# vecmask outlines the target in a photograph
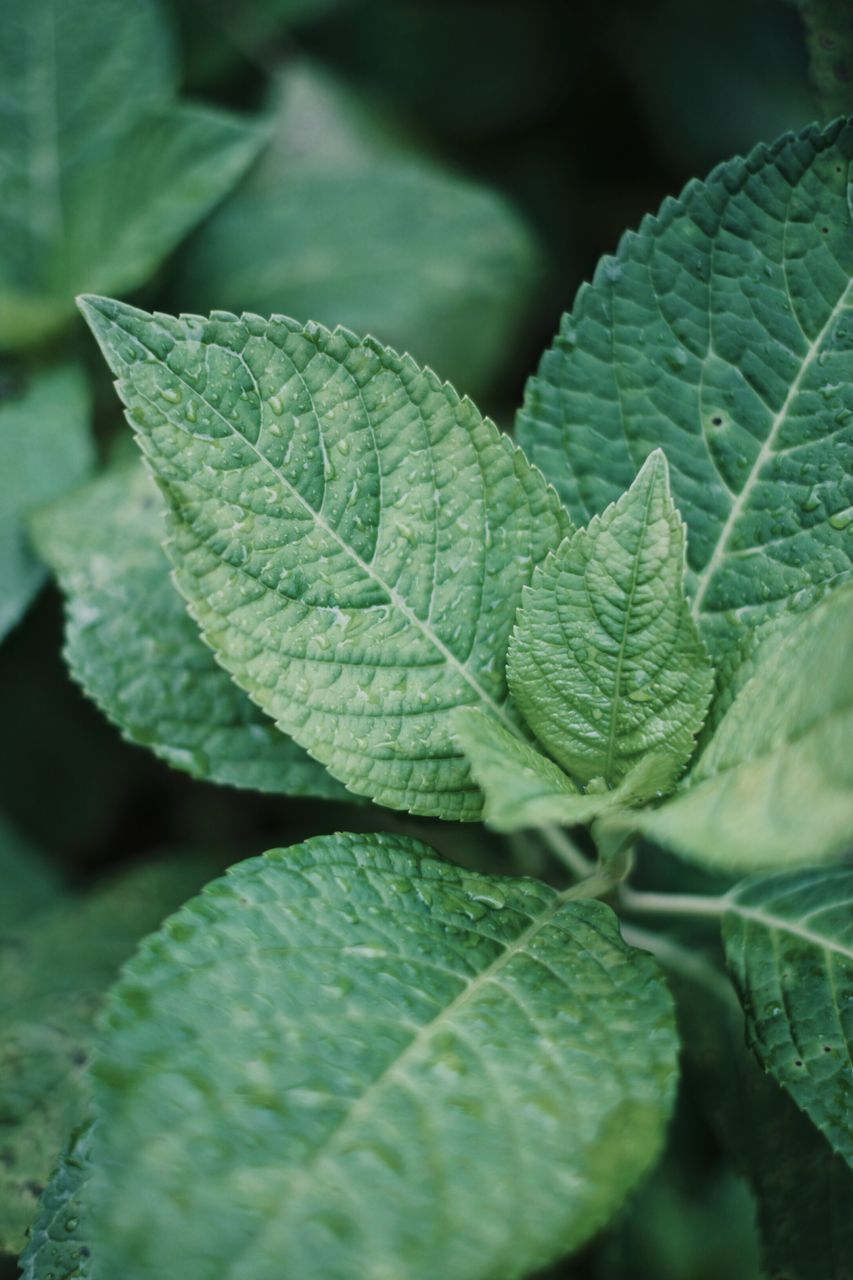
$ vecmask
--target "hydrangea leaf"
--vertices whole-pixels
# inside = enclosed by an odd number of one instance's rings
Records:
[[[851,569],[853,500],[853,239],[850,235],[849,191],[853,122],[837,121],[822,131],[815,125],[721,165],[704,182],[694,181],[621,242],[616,256],[602,260],[591,285],[585,285],[528,387],[518,422],[519,443],[557,487],[579,525],[617,498],[652,448],[666,448],[675,499],[689,524],[687,585],[695,618],[714,649],[724,647],[741,622],[753,624],[803,588]]]
[[[538,277],[539,255],[531,234],[504,198],[394,143],[360,101],[328,77],[302,64],[286,74],[273,145],[256,171],[196,234],[182,262],[171,295],[180,310],[205,311],[214,308],[270,314],[279,313],[372,335],[440,371],[448,380],[474,395],[486,388],[500,371]]]
[[[273,725],[217,664],[172,583],[161,540],[165,533],[163,500],[139,461],[116,465],[92,483],[38,513],[31,526],[38,551],[57,574],[66,598],[66,657],[74,678],[130,741],[148,747],[173,766],[201,779],[264,791],[355,800],[327,771]]]
[[[257,153],[265,135],[258,127],[221,112],[181,107],[175,101],[175,70],[166,16],[153,0],[34,0],[4,5],[0,14],[0,80],[4,87],[0,111],[0,172],[4,192],[0,223],[0,347],[17,348],[45,340],[74,318],[74,295],[82,290],[122,290],[139,286],[189,229],[230,189]]]
[[[764,1066],[783,1085],[841,1155],[853,1166],[853,999],[853,870],[846,868],[814,869],[745,881],[728,894],[723,920],[723,934],[728,964],[745,1010],[750,1043]]]
[[[739,689],[681,789],[658,809],[630,816],[642,832],[687,857],[722,871],[764,870],[824,860],[843,852],[853,839],[853,761],[849,747],[853,725],[853,668],[849,660],[849,642],[853,629],[853,583],[835,589],[809,611],[772,622],[738,678]]]
[[[87,1125],[75,1132],[40,1200],[37,1214],[29,1230],[27,1244],[19,1260],[21,1280],[88,1280],[91,1273],[91,1249],[89,1235],[88,1185],[91,1174],[90,1164],[91,1126]]]
[[[514,699],[539,740],[565,769],[584,782],[601,778],[607,786],[617,786],[647,753],[671,758],[671,782],[689,758],[711,694],[713,675],[683,594],[684,529],[670,497],[665,456],[657,450],[647,460],[630,489],[586,529],[575,532],[535,572],[531,587],[526,591],[509,647],[508,678]]]
[[[97,1274],[156,1280],[176,1269],[188,1280],[214,1280],[237,1268],[259,1280],[362,1275],[453,1280],[500,1280],[525,1274],[580,1243],[601,1225],[658,1153],[674,1093],[677,1050],[669,993],[651,958],[625,946],[610,909],[595,901],[576,901],[534,881],[481,876],[440,861],[421,843],[397,837],[336,835],[241,863],[170,920],[126,968],[110,999],[94,1072],[95,1104],[102,1119],[93,1136],[91,1198],[92,1248]]]
[[[18,926],[7,929],[0,938],[0,1173],[0,1251],[19,1252],[40,1195],[74,1127],[82,1121],[88,1104],[89,1084],[84,1070],[94,1037],[93,1023],[106,989],[138,940],[198,888],[216,867],[215,859],[183,858],[138,867],[85,894],[68,895],[55,906]]]
[[[685,1071],[695,1090],[736,1169],[749,1181],[756,1199],[756,1213],[766,1275],[794,1280],[842,1280],[847,1271],[853,1245],[853,1217],[848,1210],[853,1197],[853,1172],[788,1096],[760,1066],[744,1044],[743,1017],[731,985],[719,975],[713,988],[686,981],[682,973],[673,976],[685,1049]]]
[[[83,310],[113,370],[143,451],[172,508],[169,554],[178,584],[217,659],[265,712],[352,790],[394,808],[457,819],[477,818],[482,800],[462,754],[451,738],[449,713],[459,705],[483,705],[511,728],[518,725],[505,688],[505,654],[514,614],[534,567],[565,534],[568,521],[555,493],[493,424],[428,370],[370,340],[285,319],[214,313],[210,318],[153,316],[108,299],[83,299]]]
[[[644,756],[614,790],[601,789],[584,792],[551,760],[507,730],[491,716],[475,708],[466,708],[456,712],[453,721],[455,735],[470,760],[473,776],[484,792],[483,820],[497,831],[510,832],[529,827],[585,824],[615,807],[628,807],[663,793],[673,785],[675,771],[672,758],[660,753]]]
[[[4,818],[0,815],[0,882],[4,886],[0,897],[0,931],[4,931],[16,923],[50,905],[60,893],[59,878],[52,866],[15,831]]]
[[[19,620],[44,580],[44,570],[32,554],[26,538],[24,522],[27,511],[76,485],[89,471],[93,462],[93,448],[89,430],[90,402],[83,370],[75,365],[64,365],[44,370],[27,381],[21,392],[0,399],[0,639]]]

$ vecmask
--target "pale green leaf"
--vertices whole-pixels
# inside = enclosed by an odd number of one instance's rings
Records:
[[[29,510],[79,483],[93,465],[93,449],[89,431],[90,402],[83,370],[72,364],[47,369],[28,380],[20,393],[0,399],[0,639],[18,621],[44,580],[44,569],[33,556],[25,534],[24,519]]]
[[[685,1070],[689,1078],[696,1071],[695,1096],[701,1099],[729,1157],[754,1190],[766,1275],[780,1280],[848,1280],[850,1259],[853,1254],[853,1174],[843,1159],[832,1151],[826,1140],[769,1076],[765,1075],[744,1044],[743,1018],[731,986],[720,977],[713,987],[701,987],[679,975],[674,982],[685,1049]]]
[[[671,788],[674,772],[672,759],[665,755],[652,753],[642,758],[614,790],[592,789],[583,793],[560,768],[531,745],[505,729],[493,716],[473,707],[455,712],[453,723],[455,735],[470,761],[473,776],[484,792],[483,821],[498,831],[510,832],[529,827],[585,824],[614,807],[629,807]]]
[[[4,931],[25,918],[52,904],[60,891],[59,878],[51,865],[16,832],[4,818],[0,816],[0,883],[3,887],[0,893],[0,932]]]
[[[663,445],[670,463],[674,498],[689,525],[687,584],[694,617],[715,649],[727,643],[739,620],[754,623],[800,590],[850,569],[853,552],[853,485],[850,462],[853,421],[853,248],[848,201],[853,125],[839,120],[823,131],[814,126],[719,166],[705,182],[693,182],[621,242],[616,257],[603,259],[591,285],[584,286],[529,386],[518,424],[518,441],[556,486],[579,524],[617,498],[651,449]]]
[[[838,855],[853,841],[853,754],[849,751],[853,726],[853,665],[850,661],[850,638],[853,633],[853,583],[834,589],[813,609],[772,623],[738,678],[739,689],[682,788],[658,809],[631,816],[642,833],[705,865],[726,870],[759,870],[818,861]]]
[[[176,309],[203,312],[216,308],[265,314],[279,313],[372,335],[430,366],[467,392],[478,394],[502,371],[507,351],[516,336],[538,274],[538,254],[530,233],[506,201],[499,195],[381,139],[383,122],[375,122],[360,103],[329,78],[302,66],[284,81],[283,109],[278,116],[274,146],[260,168],[196,235],[183,259],[171,294]]]
[[[89,1238],[88,1203],[88,1183],[90,1175],[91,1128],[87,1126],[75,1133],[40,1201],[37,1214],[30,1228],[26,1247],[19,1260],[21,1280],[87,1280],[91,1273],[91,1250]]]
[[[0,1251],[19,1252],[42,1190],[74,1126],[80,1123],[87,1107],[89,1084],[84,1070],[94,1037],[93,1022],[104,992],[140,938],[197,889],[216,867],[216,860],[182,856],[167,863],[143,865],[86,894],[69,895],[53,907],[0,935]]]
[[[141,464],[136,461],[116,466],[84,488],[41,511],[31,524],[38,551],[56,573],[67,598],[66,656],[74,678],[130,741],[147,747],[175,767],[202,779],[264,791],[355,800],[326,770],[277,729],[221,669],[201,638],[170,578],[169,565],[160,543],[165,533],[163,500]]]
[[[109,1001],[94,1076],[100,1123],[93,1137],[92,1246],[98,1274],[141,1280],[179,1271],[184,1280],[216,1280],[237,1273],[264,1280],[373,1276],[414,1280],[503,1280],[524,1275],[586,1239],[602,1224],[658,1153],[673,1097],[677,1049],[669,994],[651,959],[623,944],[614,915],[598,901],[574,901],[535,881],[485,877],[439,861],[426,846],[401,837],[326,836],[240,864],[165,925],[126,968]]]
[[[114,372],[144,453],[173,509],[169,551],[178,584],[216,657],[261,708],[348,787],[391,807],[444,817],[477,818],[482,798],[452,737],[448,714],[459,705],[482,705],[514,728],[505,681],[505,654],[515,611],[534,567],[565,533],[568,521],[556,497],[522,455],[475,407],[425,369],[370,340],[282,318],[154,316],[106,299],[87,299],[83,309]]]
[[[585,783],[598,778],[615,787],[649,753],[671,759],[670,783],[688,760],[711,695],[712,672],[683,595],[684,529],[670,497],[665,456],[658,450],[650,456],[628,492],[585,529],[576,531],[537,570],[526,593],[509,646],[508,677],[513,697],[540,741],[563,767]]]
[[[0,172],[4,196],[0,212],[0,347],[16,348],[43,340],[74,318],[74,295],[82,290],[124,290],[139,286],[188,230],[232,187],[259,149],[264,136],[257,128],[223,113],[175,105],[175,73],[166,18],[156,0],[14,0],[0,8]]]
[[[727,898],[722,922],[727,961],[746,1013],[750,1043],[763,1064],[787,1090],[849,1164],[853,1164],[853,947],[853,869],[838,868],[811,870],[750,880],[738,885]]]

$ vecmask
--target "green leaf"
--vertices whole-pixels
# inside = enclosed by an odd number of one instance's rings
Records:
[[[140,866],[87,894],[74,895],[0,936],[0,1225],[0,1251],[19,1252],[46,1179],[51,1175],[72,1128],[81,1122],[88,1104],[89,1086],[84,1070],[94,1036],[93,1023],[105,990],[140,937],[158,925],[167,914],[194,892],[215,867],[215,860],[182,857],[166,863]]]
[[[538,277],[538,253],[529,231],[502,197],[392,144],[382,121],[374,121],[362,103],[326,76],[300,65],[285,78],[273,149],[247,183],[203,226],[184,256],[172,294],[176,309],[203,312],[216,308],[267,315],[277,313],[370,334],[440,371],[449,381],[476,395],[501,373]]]
[[[91,1128],[87,1126],[75,1133],[41,1199],[36,1217],[29,1231],[27,1245],[19,1260],[22,1280],[87,1280],[91,1273],[88,1209],[88,1184],[90,1175]]]
[[[23,919],[52,904],[59,893],[59,879],[51,865],[34,849],[30,847],[0,815],[0,882],[3,886],[3,892],[0,896],[0,933]]]
[[[567,520],[554,492],[492,423],[430,372],[372,341],[275,316],[271,321],[216,313],[210,318],[154,316],[106,299],[86,299],[82,308],[114,372],[144,453],[173,510],[169,553],[179,586],[216,657],[261,708],[349,788],[394,808],[457,819],[477,818],[482,799],[450,731],[449,713],[460,704],[485,706],[513,729],[504,672],[508,636],[523,588],[536,565],[566,532]]]
[[[44,570],[34,557],[25,538],[24,517],[29,510],[79,483],[93,465],[93,450],[89,430],[90,398],[82,370],[77,365],[64,365],[45,370],[29,379],[20,393],[0,400],[0,639],[19,620],[44,580]]]
[[[624,945],[610,909],[595,901],[575,902],[534,881],[484,877],[437,860],[428,847],[402,837],[336,835],[241,863],[165,925],[126,968],[110,999],[93,1077],[101,1122],[93,1137],[92,1232],[98,1274],[141,1280],[171,1273],[177,1232],[185,1280],[213,1280],[232,1270],[263,1280],[367,1276],[491,1280],[520,1276],[579,1244],[602,1224],[658,1153],[672,1101],[677,1051],[669,995],[651,960]]]
[[[725,645],[741,621],[753,624],[801,589],[851,569],[853,500],[850,459],[853,425],[853,247],[848,201],[853,125],[839,120],[821,132],[815,125],[718,167],[705,182],[693,182],[622,240],[616,257],[603,259],[590,286],[584,286],[528,389],[518,423],[519,443],[555,485],[579,525],[618,497],[650,450],[663,445],[669,458],[675,501],[689,523],[687,586],[694,617],[715,650]]]
[[[163,502],[156,487],[139,462],[116,466],[87,486],[38,513],[31,526],[39,552],[57,574],[67,598],[66,656],[74,678],[131,742],[146,746],[173,766],[201,779],[264,791],[355,800],[325,770],[284,734],[237,688],[206,647],[172,583],[160,540],[165,533]]]
[[[853,1026],[853,869],[842,868],[806,871],[745,881],[728,895],[722,922],[727,961],[746,1013],[750,1043],[763,1064],[786,1089],[848,1163],[853,1165],[853,1062],[850,1055]]]
[[[628,492],[585,529],[576,531],[538,568],[526,593],[510,643],[507,667],[512,695],[537,737],[563,767],[586,783],[598,778],[615,787],[649,753],[671,759],[670,786],[689,757],[711,695],[712,672],[683,595],[684,530],[669,493],[666,459],[658,450],[650,456]]]
[[[848,0],[796,0],[806,28],[811,73],[823,117],[827,120],[853,112],[853,16]]]
[[[686,1073],[697,1072],[697,1095],[703,1101],[726,1152],[754,1190],[766,1275],[791,1280],[847,1280],[853,1245],[853,1217],[849,1210],[853,1197],[853,1173],[787,1095],[761,1069],[744,1044],[743,1019],[730,985],[722,979],[717,990],[682,981],[676,981],[680,1026],[684,1039]]]
[[[630,817],[640,831],[679,853],[714,868],[736,871],[769,869],[824,860],[843,852],[853,839],[853,760],[849,747],[853,725],[853,668],[849,660],[849,642],[853,629],[853,583],[832,590],[823,601],[805,613],[771,623],[738,679],[739,689],[682,788],[656,811],[648,810]]]
[[[665,790],[673,783],[672,760],[665,755],[652,753],[642,758],[616,789],[582,792],[560,768],[530,745],[508,731],[493,717],[475,708],[466,708],[456,712],[453,718],[454,735],[469,758],[473,775],[485,794],[483,820],[497,831],[511,832],[527,827],[586,824],[614,807],[629,807]]]
[[[0,347],[17,348],[46,339],[74,318],[74,295],[82,290],[125,290],[139,286],[186,233],[234,184],[257,152],[264,136],[257,128],[223,113],[174,105],[175,77],[169,32],[159,5],[141,0],[34,0],[3,6],[0,16],[0,81],[5,86],[0,111],[0,169],[4,194],[0,223]]]

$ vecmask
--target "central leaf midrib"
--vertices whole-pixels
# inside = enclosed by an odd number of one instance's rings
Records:
[[[303,508],[311,518],[370,579],[385,592],[389,600],[407,619],[441,654],[448,666],[455,670],[474,691],[478,697],[506,726],[519,739],[527,741],[506,710],[491,697],[470,671],[427,624],[421,620],[404,599],[330,526],[277,467],[249,440],[235,431],[234,427],[216,406],[212,403],[180,373],[167,366],[158,357],[158,361],[195,397],[201,400],[226,427],[230,435],[246,445],[259,461],[278,479],[282,486]],[[156,408],[179,430],[186,432],[186,427],[180,422],[176,422],[161,405],[155,404]],[[110,317],[106,317],[122,334],[127,332]],[[131,334],[144,349],[156,354],[135,335]],[[136,386],[137,393],[154,405],[152,400]],[[312,410],[316,413],[312,396]]]
[[[793,922],[783,917],[776,916],[758,908],[746,907],[733,898],[726,909],[737,918],[750,920],[763,925],[769,932],[782,932],[801,939],[819,949],[836,953],[853,962],[853,947],[847,947],[843,944],[816,933],[798,922]],[[834,905],[845,905],[844,901]]]
[[[711,556],[702,570],[697,573],[698,588],[693,600],[692,613],[696,620],[704,611],[701,606],[718,569],[725,558],[726,548],[746,503],[768,460],[774,453],[774,446],[779,433],[787,420],[788,411],[799,393],[801,384],[823,343],[831,326],[845,308],[853,283],[850,279],[820,331],[805,352],[798,371],[778,412],[773,419],[767,438],[762,445],[721,529]]]

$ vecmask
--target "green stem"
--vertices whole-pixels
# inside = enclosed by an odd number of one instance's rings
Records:
[[[595,870],[595,864],[586,857],[560,828],[553,826],[547,826],[539,829],[539,833],[543,841],[558,860],[577,878],[582,880],[591,876]]]
[[[702,985],[727,1002],[737,1003],[730,983],[724,974],[701,954],[690,950],[664,935],[655,933],[630,924],[623,924],[621,930],[624,941],[629,945],[650,952],[666,967]]]
[[[618,897],[619,904],[629,913],[648,914],[698,915],[708,917],[719,917],[725,908],[727,900],[725,896],[716,897],[703,895],[645,892],[635,890],[624,884],[620,889]]]

